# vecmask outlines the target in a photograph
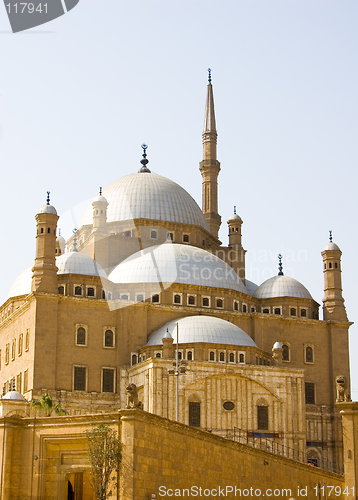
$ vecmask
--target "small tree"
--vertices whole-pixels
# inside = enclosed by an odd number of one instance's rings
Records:
[[[40,396],[38,400],[32,400],[30,404],[31,408],[43,410],[46,414],[46,416],[50,416],[53,412],[54,413],[59,416],[69,414],[66,410],[62,408],[60,404],[54,404],[52,397],[46,393]]]
[[[110,485],[117,486],[115,479],[111,477],[113,472],[117,470],[122,459],[121,448],[121,443],[114,430],[103,424],[101,424],[86,432],[89,449],[89,456],[92,467],[92,482],[96,498],[96,500],[105,500],[113,493],[110,489]]]

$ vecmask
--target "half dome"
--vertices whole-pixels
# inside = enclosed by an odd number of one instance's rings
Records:
[[[271,278],[266,281],[258,287],[253,296],[261,299],[279,297],[291,297],[307,299],[312,299],[312,297],[308,290],[299,282],[293,278],[288,276],[283,275],[279,275]]]
[[[200,226],[209,231],[207,222],[200,208],[187,191],[171,180],[156,174],[139,172],[135,174],[128,175],[113,182],[103,189],[103,195],[108,202],[107,217],[107,222],[116,222],[140,218],[165,221]],[[91,203],[84,213],[80,222],[80,226],[93,223],[93,208]]]
[[[56,265],[58,268],[58,275],[69,274],[74,274],[94,276],[97,276],[108,279],[106,274],[102,267],[93,259],[89,256],[79,252],[68,252],[56,258]]]
[[[147,345],[161,345],[167,331],[168,330],[174,340],[174,345],[177,341],[177,323],[179,332],[179,344],[198,343],[207,343],[222,344],[242,346],[250,346],[257,347],[253,339],[244,331],[235,325],[225,320],[216,317],[200,315],[201,316],[193,316],[185,317],[173,320],[167,323],[155,331],[148,339]]]
[[[247,294],[246,288],[238,275],[230,266],[213,254],[205,250],[192,246],[167,242],[161,245],[149,247],[130,256],[117,266],[110,274],[108,279],[115,283],[177,283],[218,288],[230,289]]]

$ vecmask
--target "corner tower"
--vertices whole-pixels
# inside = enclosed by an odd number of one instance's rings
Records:
[[[47,194],[47,204],[41,207],[36,216],[37,225],[36,244],[36,250],[35,263],[32,269],[32,283],[31,290],[39,292],[58,293],[57,280],[57,268],[55,264],[56,246],[56,232],[58,217],[56,209],[50,203],[50,191]]]
[[[342,253],[340,249],[332,240],[332,231],[330,231],[330,241],[325,247],[322,252],[324,267],[324,287],[323,310],[324,320],[328,320],[347,321],[347,315],[342,294],[341,267],[341,257]]]
[[[220,169],[220,164],[217,159],[217,136],[214,106],[213,91],[211,77],[211,70],[209,69],[205,115],[203,132],[202,136],[203,146],[203,159],[200,163],[200,171],[203,179],[202,184],[202,211],[208,223],[211,233],[217,238],[222,219],[218,213],[218,185],[217,180]]]

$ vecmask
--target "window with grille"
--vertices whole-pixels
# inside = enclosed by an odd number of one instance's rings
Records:
[[[189,426],[198,427],[200,427],[200,402],[189,402]]]
[[[114,391],[114,377],[115,371],[114,369],[104,368],[102,372],[102,392],[109,392],[113,393]]]
[[[87,290],[87,296],[92,297],[96,296],[95,295],[95,289],[93,287],[89,287]]]
[[[76,345],[80,345],[85,346],[86,344],[86,332],[85,328],[81,327],[80,326],[77,330],[76,337]]]
[[[230,353],[229,358],[230,362],[235,362],[235,357],[234,353]]]
[[[244,363],[245,359],[244,356],[245,355],[241,353],[239,356],[239,361],[240,363]]]
[[[114,347],[114,334],[112,330],[109,329],[105,331],[104,339],[104,343],[105,347]]]
[[[242,310],[245,314],[247,312],[247,308],[246,304],[243,304],[242,309]]]
[[[301,317],[307,317],[307,313],[306,309],[301,309]]]
[[[219,356],[219,360],[222,362],[225,361],[225,354],[224,352],[220,352]]]
[[[192,351],[188,351],[187,354],[187,360],[192,360],[193,358]]]
[[[159,296],[160,295],[156,294],[152,296],[152,302],[155,303],[159,303]]]
[[[215,354],[212,350],[209,355],[209,360],[211,361],[215,361]]]
[[[268,428],[268,407],[266,406],[258,406],[257,409],[257,428],[261,430],[267,430]]]
[[[74,369],[74,390],[79,391],[85,391],[86,389],[86,374],[87,370],[86,367],[81,367],[75,366]]]
[[[188,304],[191,305],[195,305],[195,296],[192,296],[192,295],[188,297]]]
[[[305,355],[307,364],[308,363],[313,363],[313,351],[312,347],[307,346],[305,351],[306,355]]]
[[[223,300],[221,299],[217,299],[217,300],[216,304],[217,308],[223,308]]]
[[[234,310],[237,311],[238,311],[239,307],[239,303],[238,302],[234,302]]]
[[[76,286],[75,289],[75,295],[77,296],[81,296],[82,294],[82,287],[80,286]]]
[[[289,349],[288,345],[284,344],[283,343],[282,350],[282,357],[283,361],[289,361]]]
[[[181,304],[181,296],[177,294],[175,295],[174,296],[174,303],[177,304]]]
[[[275,316],[276,315],[280,315],[281,313],[281,308],[275,308],[274,311]]]
[[[296,316],[296,308],[291,308],[290,311],[291,316]]]
[[[205,297],[202,299],[203,306],[208,307],[209,307],[210,303],[209,302],[209,298]]]
[[[315,404],[315,384],[313,383],[306,382],[305,385],[305,400],[306,404]]]

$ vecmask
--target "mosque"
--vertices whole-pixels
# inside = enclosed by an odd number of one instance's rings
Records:
[[[79,227],[67,242],[58,233],[58,214],[49,197],[36,215],[36,253],[33,266],[23,271],[10,288],[6,302],[0,308],[0,375],[4,401],[15,391],[20,399],[32,400],[47,392],[73,417],[117,411],[127,407],[128,385],[134,384],[142,410],[220,436],[237,431],[249,445],[251,440],[264,438],[267,451],[283,450],[283,456],[337,472],[341,471],[344,459],[341,417],[336,404],[338,386],[341,400],[349,401],[349,375],[348,320],[342,295],[341,274],[341,251],[331,236],[327,244],[322,243],[324,296],[323,319],[319,319],[319,304],[302,283],[284,274],[284,259],[279,255],[277,275],[260,284],[251,283],[245,276],[245,251],[242,241],[242,220],[236,210],[228,219],[228,245],[224,246],[218,237],[221,222],[218,206],[218,180],[220,164],[217,158],[217,138],[212,81],[209,71],[203,136],[203,158],[199,165],[202,178],[202,207],[178,184],[151,171],[145,144],[139,170],[119,179],[99,191],[83,214]]]

